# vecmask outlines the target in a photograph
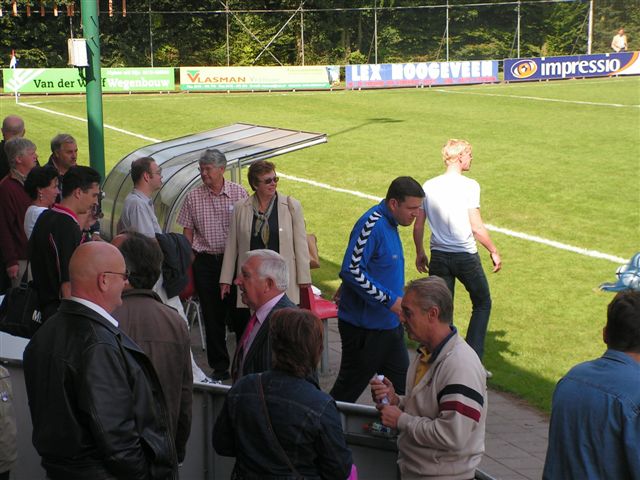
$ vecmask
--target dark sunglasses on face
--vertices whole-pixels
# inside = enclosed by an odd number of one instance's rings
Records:
[[[263,183],[267,185],[271,184],[272,183],[276,183],[276,185],[279,181],[279,177],[277,176],[272,177],[266,178],[262,180],[259,180],[259,183]]]

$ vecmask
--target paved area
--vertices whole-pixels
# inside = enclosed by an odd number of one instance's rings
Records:
[[[539,480],[542,476],[548,436],[548,417],[513,396],[489,389],[489,413],[487,418],[486,441],[486,451],[480,466],[481,470],[497,480]],[[329,326],[330,373],[321,377],[321,386],[324,391],[329,391],[338,372],[341,354],[341,346],[336,319],[330,319]],[[192,344],[196,361],[206,373],[210,373],[206,360],[206,354],[200,349],[201,344],[198,330],[194,327],[192,331]],[[372,405],[369,393],[365,391],[356,403]],[[230,334],[228,340],[230,352],[235,348],[235,336]]]

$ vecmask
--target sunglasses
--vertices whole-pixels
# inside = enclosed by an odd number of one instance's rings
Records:
[[[118,272],[113,272],[109,271],[101,272],[102,274],[106,274],[119,275],[124,281],[128,281],[130,274],[131,273],[127,270],[126,269],[124,273]]]
[[[257,181],[259,182],[257,183],[263,183],[267,185],[272,184],[270,183],[275,183],[277,184],[279,180],[279,176],[275,176],[273,177],[266,178],[262,180]]]

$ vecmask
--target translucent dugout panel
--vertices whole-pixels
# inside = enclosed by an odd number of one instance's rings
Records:
[[[214,148],[223,152],[227,159],[227,172],[232,180],[240,183],[240,169],[258,160],[263,160],[311,146],[327,142],[326,134],[299,131],[247,124],[235,124],[142,147],[126,156],[117,164],[107,176],[103,186],[105,197],[102,202],[103,218],[101,222],[101,231],[103,239],[110,240],[116,233],[117,223],[120,217],[124,200],[133,188],[130,173],[131,164],[135,159],[145,156],[151,156],[162,169],[163,186],[153,197],[156,214],[162,230],[166,232],[183,230],[176,224],[177,216],[185,197],[190,190],[202,184],[198,170],[198,159],[204,150]]]

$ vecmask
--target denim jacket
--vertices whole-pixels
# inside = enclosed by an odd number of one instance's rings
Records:
[[[571,369],[565,377],[560,380],[553,395],[552,412],[549,434],[549,443],[543,477],[548,480],[573,478],[607,480],[640,479],[640,364],[624,352],[608,349],[601,358],[580,364]]]
[[[309,380],[291,376],[281,371],[267,371],[261,375],[266,402],[273,429],[279,442],[298,472],[306,479],[346,479],[350,473],[352,462],[351,452],[346,445],[342,431],[340,417],[333,399]],[[296,479],[268,427],[258,387],[259,374],[251,374],[239,380],[229,392],[222,410],[216,422],[213,434],[213,446],[220,455],[237,457],[233,478],[254,479]]]

